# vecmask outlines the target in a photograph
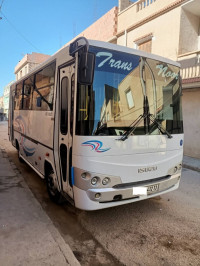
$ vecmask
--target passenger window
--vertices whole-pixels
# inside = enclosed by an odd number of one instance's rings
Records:
[[[33,110],[45,110],[43,111],[53,110],[53,97],[54,93],[55,75],[55,69],[56,63],[54,62],[36,74],[35,81],[35,86],[33,94]]]
[[[18,110],[22,109],[22,89],[23,83],[22,81],[18,84],[17,84],[15,92],[15,97],[14,106],[15,108],[13,109]]]
[[[34,76],[31,76],[31,77],[25,80],[24,83],[24,88],[23,92],[24,90],[23,97],[23,110],[31,110],[32,102],[32,95],[34,83]]]

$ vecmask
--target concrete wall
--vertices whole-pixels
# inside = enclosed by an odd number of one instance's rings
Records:
[[[193,89],[183,90],[183,103],[184,131],[185,134],[184,137],[184,154],[191,157],[200,158],[200,144],[199,146],[200,140],[200,88],[196,88],[198,89]]]
[[[194,51],[197,51],[199,47],[198,47],[200,23],[200,17],[193,14],[189,12],[182,9],[181,16],[180,39],[179,48],[179,54],[183,54]]]
[[[119,12],[123,11],[125,9],[129,6],[133,4],[134,3],[128,0],[119,0],[118,3],[119,8]]]
[[[134,41],[143,36],[149,35],[152,33],[153,38],[152,41],[152,53],[166,57],[171,58],[169,59],[177,60],[178,47],[179,39],[180,20],[177,18],[180,18],[180,8],[177,8],[164,15],[158,17],[138,27],[127,33],[127,46],[134,48]],[[124,45],[125,41],[125,35],[120,37],[119,36],[117,43],[123,45]]]
[[[171,4],[177,2],[176,0],[172,0],[166,1],[158,0],[155,2],[153,2],[144,8],[139,11],[137,11],[137,2],[119,14],[118,19],[118,35],[117,44],[124,45],[134,48],[134,41],[144,36],[152,34],[152,53],[167,57],[173,60],[177,60],[179,43],[180,23],[181,11],[181,7],[177,6],[176,8],[172,9]],[[170,8],[170,12],[166,12],[167,8]],[[126,29],[127,33],[122,31]]]
[[[64,46],[66,46],[74,40],[79,37],[83,36],[89,39],[104,41],[110,41],[116,35],[117,31],[117,22],[118,8],[116,7],[114,7],[103,16],[90,26],[82,32],[69,42]]]
[[[145,19],[170,6],[171,5],[181,0],[169,0],[165,1],[161,0],[156,0],[150,1],[152,0],[146,1],[148,0],[144,1],[138,1],[133,4],[123,11],[119,13],[118,18],[118,33]],[[145,2],[146,4],[143,3]]]

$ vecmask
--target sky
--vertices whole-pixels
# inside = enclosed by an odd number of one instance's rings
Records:
[[[0,96],[2,96],[4,87],[13,80],[15,80],[14,69],[18,62],[23,58],[25,54],[35,52],[52,55],[65,44],[88,27],[115,6],[118,6],[118,0],[59,0],[55,1],[51,0],[0,0],[0,26]]]

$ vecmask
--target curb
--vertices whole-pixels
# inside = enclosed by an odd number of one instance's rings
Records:
[[[200,168],[198,167],[193,166],[186,163],[183,163],[183,168],[185,168],[195,171],[200,172]]]
[[[20,178],[22,181],[24,190],[29,194],[32,199],[31,199],[37,207],[40,214],[40,218],[42,216],[43,223],[46,223],[46,228],[51,235],[60,250],[60,251],[64,257],[66,262],[66,265],[76,266],[80,266],[80,263],[79,263],[70,247],[65,241],[49,217],[45,212],[40,204],[34,196],[32,192],[25,181],[22,174],[20,172],[17,167],[12,161],[9,157],[5,149],[1,146],[0,145],[0,150],[3,156],[1,157],[7,160],[10,166],[16,177]]]

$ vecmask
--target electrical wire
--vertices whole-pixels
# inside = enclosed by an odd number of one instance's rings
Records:
[[[1,8],[4,1],[5,0],[2,0],[2,2],[0,8],[0,12],[8,23],[18,34],[23,39],[37,51],[41,53],[41,52],[32,42],[28,40],[26,36],[17,29],[13,24],[5,15],[2,11]]]

